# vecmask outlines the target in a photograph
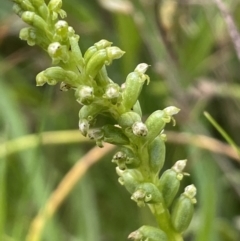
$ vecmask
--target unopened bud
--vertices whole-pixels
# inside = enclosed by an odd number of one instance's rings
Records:
[[[120,88],[117,84],[111,83],[112,84],[108,84],[106,88],[105,95],[104,93],[103,98],[105,98],[109,100],[112,104],[117,104],[117,103],[119,100],[121,96],[120,92]]]
[[[144,207],[146,203],[159,203],[163,202],[163,200],[162,195],[158,189],[154,184],[150,183],[143,183],[138,186],[133,194],[132,193],[131,199],[135,201],[139,207]]]
[[[137,230],[131,233],[128,237],[128,239],[130,239],[134,241],[168,241],[168,238],[165,232],[158,228],[145,225],[143,226]]]
[[[44,31],[46,31],[46,29],[48,29],[47,23],[44,20],[44,19],[39,16],[35,13],[30,11],[27,11],[23,12],[21,16],[22,20],[28,24],[40,29]]]
[[[93,55],[94,54],[99,50],[104,49],[110,46],[111,46],[112,42],[110,42],[104,39],[103,39],[98,42],[93,45],[95,46],[90,46],[92,47],[88,48],[84,55],[85,64],[87,64],[90,59]]]
[[[75,95],[76,99],[79,103],[83,105],[87,105],[91,104],[94,99],[94,91],[92,87],[88,86],[81,86],[76,90]]]
[[[118,120],[118,124],[123,128],[125,128],[132,127],[134,123],[139,122],[141,122],[141,117],[136,113],[132,111],[128,112],[127,112],[121,115]]]
[[[88,76],[92,76],[90,77],[95,78],[98,73],[103,66],[103,65],[107,64],[108,65],[115,59],[117,59],[121,57],[125,52],[120,49],[117,47],[107,47],[106,49],[102,49],[97,51],[97,52],[92,55],[86,66],[86,75]]]
[[[79,120],[79,129],[81,133],[83,136],[87,136],[88,131],[90,126],[88,121],[86,119],[83,119]]]
[[[132,132],[133,130],[134,135],[139,136],[146,136],[148,134],[148,130],[145,124],[141,122],[135,122],[132,127]]]
[[[133,72],[128,75],[126,81],[124,85],[122,97],[123,97],[122,105],[124,106],[126,110],[130,110],[134,105],[138,99],[142,89],[142,87],[146,80],[149,82],[149,78],[148,75],[142,73],[145,68],[145,65],[147,64],[141,64],[144,68],[141,67],[141,68],[137,66],[135,70],[138,70]]]
[[[61,41],[65,41],[67,39],[68,35],[68,27],[69,27],[67,22],[63,20],[59,20],[55,25],[55,30],[56,32],[54,36],[54,38],[57,42],[58,40]]]
[[[120,176],[118,180],[121,185],[124,185],[127,190],[128,191],[132,194],[135,190],[138,185],[144,180],[142,175],[141,172],[136,169],[130,169],[122,170],[118,167],[116,167],[116,171],[119,176]]]
[[[63,45],[62,45],[58,42],[53,42],[55,43],[51,43],[48,47],[48,52],[50,56],[51,57],[54,64],[58,64],[60,62],[58,61],[63,61],[64,63],[68,62],[69,58],[69,54],[67,46]]]
[[[188,160],[181,160],[177,162],[176,162],[172,168],[165,171],[162,175],[159,181],[160,185],[159,184],[159,188],[162,193],[165,203],[165,204],[168,208],[172,203],[178,191],[180,186],[180,182],[184,176],[184,173],[182,172],[186,164],[186,161]]]
[[[174,228],[177,232],[181,232],[185,231],[188,227],[190,223],[193,216],[194,208],[194,204],[196,203],[196,199],[194,198],[196,194],[196,189],[193,185],[189,185],[191,186],[186,187],[184,192],[178,199],[175,203],[172,211],[171,218],[172,223]]]

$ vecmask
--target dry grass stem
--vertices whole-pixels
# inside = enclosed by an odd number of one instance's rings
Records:
[[[41,237],[42,232],[47,222],[54,214],[64,200],[69,194],[76,184],[83,176],[92,165],[99,161],[102,157],[115,148],[115,146],[109,144],[105,144],[104,148],[95,147],[93,148],[75,164],[62,180],[56,189],[52,194],[48,200],[43,208],[34,219],[30,227],[29,232],[27,236],[26,241],[39,241]]]
[[[223,0],[214,0],[223,17],[225,22],[226,22],[227,27],[234,46],[239,60],[240,60],[240,35],[237,29],[237,27],[235,23],[233,18],[229,12],[226,6],[222,1]]]
[[[28,135],[11,140],[4,143],[0,144],[0,158],[25,150],[36,147],[41,144],[44,145],[56,145],[76,143],[85,142],[89,142],[89,140],[81,135],[78,130],[68,130],[64,131],[58,131],[44,132],[39,136],[38,134],[34,134]],[[239,162],[240,162],[240,158],[235,150],[229,145],[217,140],[213,138],[202,135],[195,135],[186,133],[182,133],[172,132],[166,131],[168,142],[173,143],[184,145],[191,145],[217,153],[225,155]]]
[[[230,146],[229,145],[210,137],[202,135],[195,135],[186,133],[166,132],[168,141],[171,143],[182,144],[186,144],[198,147],[202,149],[203,149],[228,156],[239,162],[240,162],[240,158],[238,154],[235,149],[234,149]]]

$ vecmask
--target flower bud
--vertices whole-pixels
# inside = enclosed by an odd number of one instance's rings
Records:
[[[180,110],[180,109],[174,106],[170,106],[168,107],[163,110],[167,115],[171,117],[171,119],[173,122],[173,126],[175,126],[176,122],[174,118],[172,116],[177,114]]]
[[[33,12],[29,11],[24,11],[26,12],[23,12],[21,16],[22,20],[28,24],[40,29],[44,31],[46,31],[48,28],[48,26],[46,22],[39,16]]]
[[[166,207],[169,207],[172,203],[178,191],[180,186],[180,182],[184,176],[182,172],[186,164],[186,161],[188,160],[179,160],[181,161],[177,161],[172,168],[165,171],[162,175],[159,181],[159,189],[161,192],[163,196],[165,203]]]
[[[56,12],[60,10],[62,7],[62,0],[50,0],[49,5],[48,3],[48,8],[52,11],[56,11]]]
[[[145,124],[149,130],[148,135],[147,137],[149,142],[150,142],[159,135],[165,126],[165,125],[168,121],[169,123],[171,119],[168,115],[166,115],[164,111],[160,110],[157,110],[150,115],[145,122]]]
[[[128,192],[132,194],[135,190],[138,185],[144,180],[142,175],[141,172],[136,169],[132,169],[120,170],[118,166],[116,169],[117,174],[120,176],[118,180],[121,185],[124,185]]]
[[[129,140],[128,138],[123,132],[121,128],[111,125],[106,125],[102,127],[102,128],[104,135],[104,141],[110,143],[110,144],[119,145],[127,145],[129,144]]]
[[[119,169],[123,170],[127,169],[126,164],[127,155],[124,152],[120,151],[116,153],[113,157],[112,162],[118,164],[116,165],[120,168]]]
[[[35,28],[27,27],[26,28],[22,28],[19,34],[19,38],[22,40],[23,40],[27,41],[28,45],[33,46],[36,44],[37,37],[36,34],[36,30]]]
[[[73,27],[69,26],[68,29],[68,36],[71,37],[75,35],[75,29],[74,31]]]
[[[141,183],[143,184],[139,184],[133,194],[132,193],[131,199],[135,201],[139,207],[144,207],[146,203],[159,203],[163,202],[163,200],[162,195],[158,189],[154,184],[150,183]]]
[[[90,126],[89,122],[85,119],[81,119],[80,121],[79,119],[79,129],[81,133],[83,136],[87,136],[88,131]]]
[[[61,82],[60,86],[60,90],[65,92],[72,88],[72,86],[71,85],[64,82]]]
[[[68,37],[68,27],[69,27],[67,22],[63,20],[59,20],[55,25],[55,29],[54,40],[57,41],[61,41],[59,42],[66,41]]]
[[[127,77],[123,91],[123,95],[122,93],[123,99],[122,104],[125,108],[126,110],[130,110],[134,105],[138,99],[139,96],[143,85],[146,80],[149,81],[149,77],[143,73],[147,70],[145,69],[147,68],[143,68],[140,66],[146,67],[146,64],[141,64],[136,67],[134,72],[130,73]]]
[[[141,117],[136,113],[132,111],[128,111],[130,112],[127,112],[121,115],[118,120],[118,124],[123,128],[132,127],[135,122],[141,122]]]
[[[140,121],[135,122],[132,126],[132,130],[134,135],[139,136],[146,136],[148,134],[148,130],[145,124]]]
[[[93,45],[95,46],[90,46],[92,47],[88,48],[84,55],[85,64],[87,64],[89,60],[93,55],[95,53],[99,50],[101,49],[105,49],[106,47],[110,47],[112,44],[112,42],[110,42],[104,39],[103,39],[98,42]]]
[[[181,233],[187,229],[190,223],[193,216],[194,208],[194,204],[196,203],[196,199],[194,198],[196,194],[196,188],[193,186],[195,185],[191,185],[186,187],[184,192],[178,199],[174,205],[171,216],[171,220],[174,228],[176,231]]]
[[[34,7],[31,2],[30,2],[27,0],[24,1],[20,0],[15,0],[13,1],[17,4],[19,4],[19,5],[23,11],[30,11],[34,12],[35,11]]]
[[[98,85],[104,88],[106,86],[110,84],[111,84],[115,83],[108,77],[107,69],[106,71],[106,67],[104,64],[103,66],[99,71],[95,79],[95,80],[97,84]],[[121,94],[119,93],[120,94],[120,98],[117,100],[120,101],[121,99]],[[121,88],[119,86],[119,92],[121,92]]]
[[[158,228],[145,225],[143,226],[137,230],[131,233],[127,238],[135,241],[168,241],[168,239],[166,233],[162,231],[162,230]]]
[[[75,94],[75,95],[77,102],[78,102],[83,105],[88,105],[92,103],[94,99],[94,91],[92,87],[88,86],[79,86],[76,91]]]
[[[57,64],[61,61],[64,61],[62,62],[67,63],[69,59],[69,53],[68,49],[66,45],[62,45],[58,42],[53,42],[55,43],[51,43],[48,47],[48,52],[50,56],[52,59],[53,64]]]
[[[13,9],[12,7],[14,13],[18,15],[20,18],[24,12],[23,8],[19,5],[21,4],[14,3],[13,5]]]
[[[70,42],[72,56],[71,56],[74,61],[75,61],[76,65],[81,72],[82,72],[83,66],[83,61],[82,54],[78,43],[79,41],[79,37],[80,39],[79,35],[74,34],[73,36],[69,36],[69,44]]]
[[[39,86],[43,86],[46,82],[47,84],[48,79],[47,78],[44,74],[44,70],[42,73],[41,71],[38,75],[37,73],[36,80],[36,85]]]
[[[119,169],[124,170],[128,168],[135,168],[139,166],[140,162],[139,158],[133,153],[133,151],[128,148],[122,148],[121,151],[117,152],[113,157],[112,162],[116,163],[118,165]]]
[[[145,74],[145,73],[147,70],[149,66],[150,65],[148,65],[145,63],[140,63],[142,64],[138,64],[134,70],[134,72],[141,74]]]
[[[44,49],[46,49],[48,45],[48,40],[42,34],[38,29],[31,27],[26,27],[21,29],[19,36],[20,39],[23,40],[27,41],[28,45],[33,46],[36,44],[40,46]]]
[[[180,110],[180,109],[174,106],[171,106],[167,107],[163,110],[165,113],[168,113],[166,114],[170,116],[178,114]]]
[[[113,83],[106,85],[105,95],[104,93],[103,98],[107,99],[108,100],[113,104],[114,104],[114,105],[118,103],[120,98],[121,98],[120,88],[117,84]]]
[[[97,146],[102,148],[103,146],[103,144],[102,143],[104,134],[102,130],[98,128],[94,128],[96,129],[92,129],[88,130],[88,135],[89,139],[97,141],[96,142]]]
[[[47,20],[49,15],[49,10],[44,0],[31,0],[31,1],[34,6],[35,7],[36,7],[39,13],[43,19]]]
[[[49,5],[48,3],[48,8],[52,13],[52,20],[58,19],[56,18],[58,17],[57,14],[58,14],[62,17],[60,18],[65,18],[67,15],[65,11],[61,9],[62,5],[62,0],[50,0]]]
[[[176,173],[180,175],[180,176],[177,177],[181,180],[182,178],[182,173],[183,171],[186,166],[186,165],[187,160],[186,159],[184,160],[180,160],[175,163],[171,169],[175,171]]]
[[[165,143],[161,135],[159,135],[149,144],[148,148],[149,158],[149,165],[151,172],[152,172],[157,175],[158,175],[164,164],[165,158],[165,154],[166,150]]]
[[[43,0],[30,0],[33,5],[38,8],[39,7],[43,5],[44,3],[45,5],[45,1]]]
[[[120,58],[125,52],[121,50],[117,47],[108,47],[105,49],[98,50],[96,53],[94,53],[88,62],[86,66],[86,76],[90,76],[93,78],[95,78],[99,71],[100,71],[104,64],[108,65],[111,64],[112,60]]]
[[[74,72],[70,71],[67,71],[60,67],[56,66],[57,67],[51,67],[46,69],[46,70],[39,73],[36,78],[37,86],[41,86],[47,82],[50,85],[55,85],[57,82],[62,81],[63,81],[70,84],[73,83],[74,85],[74,80],[76,80],[77,76]]]
[[[145,122],[146,125],[149,131],[148,134],[147,139],[148,137],[148,142],[150,142],[157,136],[158,136],[165,126],[167,122],[168,124],[172,119],[172,115],[173,115],[179,112],[179,109],[171,106],[172,107],[168,107],[163,110],[158,110],[154,112],[149,116]]]
[[[192,203],[195,204],[197,202],[195,198],[196,194],[197,194],[197,190],[195,186],[192,184],[193,185],[188,185],[185,189],[183,194],[190,199],[191,199]]]
[[[94,120],[97,115],[104,110],[105,107],[102,106],[98,104],[94,103],[91,103],[93,104],[83,106],[80,110],[79,113],[79,119],[85,119],[90,122]]]

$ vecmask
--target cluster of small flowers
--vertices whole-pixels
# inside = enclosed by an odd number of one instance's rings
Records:
[[[149,83],[149,77],[145,73],[149,66],[144,63],[139,64],[127,77],[125,82],[120,86],[112,81],[108,76],[106,66],[111,64],[113,60],[122,57],[124,52],[107,40],[101,40],[88,48],[83,56],[78,44],[79,37],[67,22],[58,18],[63,18],[67,15],[62,9],[62,0],[50,0],[47,5],[44,0],[14,0],[14,10],[30,27],[23,28],[20,32],[20,38],[27,41],[29,45],[40,45],[51,57],[53,66],[39,73],[36,78],[37,86],[41,86],[45,84],[54,85],[60,82],[61,91],[74,90],[76,99],[82,106],[79,113],[79,129],[82,134],[95,141],[100,148],[105,142],[121,146],[121,150],[115,154],[112,161],[117,165],[116,169],[120,184],[124,185],[131,195],[131,199],[141,207],[147,204],[156,217],[166,212],[168,229],[162,230],[148,226],[144,226],[129,235],[129,239],[137,241],[150,241],[168,240],[171,232],[181,233],[188,227],[193,215],[193,206],[195,202],[196,188],[192,185],[186,187],[184,193],[172,204],[178,192],[181,181],[184,175],[183,170],[186,164],[186,160],[177,161],[172,168],[163,172],[159,179],[159,174],[164,164],[165,158],[165,137],[163,131],[166,124],[173,120],[173,116],[179,112],[178,108],[172,106],[153,112],[143,123],[141,107],[138,98],[145,82]],[[96,128],[96,119],[102,114],[110,116],[116,121],[114,125],[106,124]]]

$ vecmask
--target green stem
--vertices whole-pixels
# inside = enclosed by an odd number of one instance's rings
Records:
[[[170,219],[170,215],[167,209],[161,204],[156,204],[154,205],[149,205],[151,211],[155,217],[158,224],[161,230],[162,230],[167,234],[168,238],[169,241],[183,241],[182,235],[180,233],[176,232],[172,226]]]

